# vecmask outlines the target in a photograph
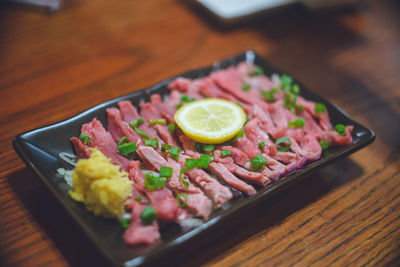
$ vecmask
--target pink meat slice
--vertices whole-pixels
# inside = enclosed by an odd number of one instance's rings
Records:
[[[205,97],[218,98],[224,99],[240,104],[246,112],[247,114],[251,109],[251,105],[248,104],[242,101],[230,94],[224,91],[216,85],[214,81],[209,77],[205,77],[205,78],[194,80],[194,84],[199,88],[199,92]]]
[[[92,142],[87,146],[99,149],[106,157],[110,158],[113,164],[120,165],[124,171],[128,171],[129,160],[119,154],[119,152],[117,148],[117,144],[114,142],[113,138],[110,133],[105,130],[101,122],[95,118],[90,122],[82,125],[81,132],[87,134]]]
[[[270,135],[275,139],[277,139],[285,135],[286,129],[286,125],[276,126],[272,120],[272,119],[269,112],[265,112],[260,108],[258,106],[254,106],[251,112],[249,117],[252,118],[258,118],[261,123],[260,127],[264,132],[269,134]],[[273,110],[275,106],[271,105],[271,110]]]
[[[140,167],[140,161],[130,161],[129,168],[129,177],[134,183],[135,187],[139,191],[145,193],[149,200],[151,204],[157,213],[159,218],[168,221],[174,221],[177,217],[178,205],[171,191],[166,188],[165,187],[157,190],[150,190],[146,188],[144,184],[145,178],[143,173]]]
[[[134,129],[129,126],[126,122],[122,120],[122,117],[120,111],[116,108],[109,108],[106,110],[107,116],[107,123],[108,129],[114,139],[115,142],[118,142],[121,138],[125,136],[127,137],[129,142],[133,142],[138,146],[143,144],[142,138],[138,135]]]
[[[237,69],[238,74],[242,80],[250,85],[252,89],[256,90],[257,91],[266,91],[271,89],[272,88],[277,88],[281,87],[277,84],[276,84],[266,76],[265,75],[261,75],[251,76],[249,74],[250,72],[255,66],[246,62],[242,62],[238,64]]]
[[[130,101],[126,100],[118,102],[118,106],[121,112],[121,116],[123,120],[129,124],[132,121],[136,120],[140,118],[140,116],[137,110],[132,104]]]
[[[164,102],[167,106],[176,110],[177,105],[180,103],[181,99],[181,94],[180,92],[176,90],[172,90],[165,102]]]
[[[168,129],[168,126],[164,125],[157,124],[152,127],[156,130],[158,136],[167,144],[171,145],[172,146],[177,146],[177,144],[173,135]],[[157,110],[156,106],[150,103],[146,103],[142,105],[141,106],[141,113],[142,115],[147,121],[162,118],[162,116],[158,109]]]
[[[211,79],[223,90],[230,93],[240,100],[246,103],[253,105],[257,105],[265,111],[268,112],[268,104],[259,98],[259,96],[253,97],[249,97],[249,94],[242,90],[242,86],[243,82],[241,80],[239,75],[234,67],[230,67],[230,68],[222,70],[215,72],[210,75]]]
[[[197,99],[201,99],[204,97],[198,92],[198,88],[192,83],[192,80],[186,78],[180,77],[177,78],[168,85],[169,90],[176,90],[187,95],[189,97]]]
[[[160,239],[160,234],[158,230],[158,224],[155,219],[151,224],[147,225],[143,224],[140,217],[143,210],[146,206],[136,201],[133,201],[132,204],[131,223],[128,228],[125,232],[123,236],[125,243],[130,245],[145,244],[151,244]]]
[[[185,173],[190,177],[190,179],[194,181],[198,184],[208,197],[209,197],[215,202],[217,206],[221,206],[228,201],[233,197],[232,192],[227,187],[222,185],[202,169],[198,168],[193,169],[189,170]],[[179,161],[181,168],[185,168],[185,160],[190,157],[186,155],[180,155]]]
[[[231,156],[235,163],[240,166],[244,168],[249,169],[250,167],[250,160],[248,156],[244,152],[237,148],[232,146],[221,146],[217,148],[221,150],[228,150],[231,152]]]
[[[153,107],[157,108],[157,109],[163,118],[164,117],[169,123],[173,123],[174,121],[174,116],[176,109],[175,107],[170,106],[165,103],[167,102],[162,102],[161,96],[158,94],[154,94],[150,96],[150,102]]]
[[[195,186],[187,179],[186,175],[183,175],[183,179],[184,179],[189,183],[189,187],[187,189],[182,182],[179,176],[180,169],[181,169],[179,164],[171,159],[167,161],[152,148],[145,146],[141,146],[137,152],[141,158],[146,158],[147,161],[152,163],[155,168],[159,171],[161,166],[165,166],[173,168],[173,173],[172,177],[168,179],[168,185],[177,195],[181,193],[186,193],[188,199],[186,205],[187,208],[197,216],[201,216],[207,218],[211,212],[212,206],[212,202],[204,194],[199,188]]]
[[[219,163],[215,162],[211,162],[208,169],[218,177],[240,191],[245,193],[249,195],[256,193],[256,190],[250,185],[249,185],[238,178],[233,174],[229,170],[224,164]],[[186,153],[193,158],[200,158],[200,153],[196,152],[194,147],[195,143],[187,137],[182,135],[179,137],[182,143],[184,149]]]
[[[298,105],[302,105],[304,108],[306,110],[316,118],[320,119],[319,120],[319,124],[322,129],[326,131],[332,130],[333,128],[329,118],[328,112],[325,112],[321,114],[317,114],[315,111],[315,107],[316,103],[312,101],[305,100],[303,97],[299,96],[298,95],[296,104]]]
[[[89,158],[92,152],[89,148],[88,146],[84,145],[82,141],[78,138],[77,137],[73,137],[70,139],[74,147],[74,149],[79,158]]]
[[[262,173],[256,172],[252,172],[235,164],[233,158],[229,156],[222,157],[221,154],[220,156],[221,151],[217,149],[214,152],[214,161],[221,163],[231,172],[245,179],[250,182],[258,184],[263,186],[269,183],[270,183],[270,181],[268,177],[267,177]]]
[[[275,144],[271,141],[268,135],[263,131],[262,131],[260,127],[261,123],[259,119],[258,118],[254,118],[247,122],[244,128],[245,130],[246,136],[254,143],[258,144],[262,142],[266,145],[262,148],[262,152],[271,156],[274,156],[277,152]]]

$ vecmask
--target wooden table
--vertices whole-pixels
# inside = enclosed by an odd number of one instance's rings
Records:
[[[103,259],[34,173],[26,167],[14,151],[11,144],[13,135],[68,118],[96,104],[148,86],[180,72],[207,65],[249,49],[253,49],[277,67],[290,73],[317,93],[342,107],[358,121],[375,131],[378,138],[373,144],[321,170],[268,200],[259,212],[214,243],[208,245],[180,263],[195,265],[293,265],[398,265],[400,261],[400,88],[400,4],[397,0],[367,1],[353,9],[313,13],[299,7],[283,10],[249,23],[228,29],[217,27],[213,22],[183,1],[161,0],[137,1],[65,1],[65,7],[51,16],[39,12],[8,8],[0,8],[0,123],[0,266],[67,265],[85,266],[105,264]]]

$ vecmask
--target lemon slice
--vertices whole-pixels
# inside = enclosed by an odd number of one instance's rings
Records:
[[[240,106],[232,102],[226,100],[214,98],[208,98],[188,103],[183,106],[175,113],[174,118],[176,123],[188,137],[198,142],[209,144],[215,144],[227,141],[233,138],[240,130],[245,122],[246,118],[246,114]]]

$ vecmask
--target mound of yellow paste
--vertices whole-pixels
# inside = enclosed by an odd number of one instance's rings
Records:
[[[71,198],[77,201],[85,203],[88,210],[93,212],[96,215],[100,215],[106,217],[116,217],[121,216],[124,212],[124,206],[127,199],[132,193],[132,183],[129,179],[127,173],[123,171],[119,171],[120,167],[112,164],[110,159],[106,157],[99,151],[94,149],[89,159],[80,159],[77,164],[72,174],[73,182],[72,190],[69,191]]]

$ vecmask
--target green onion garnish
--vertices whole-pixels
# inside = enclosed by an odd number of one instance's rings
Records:
[[[84,133],[83,133],[79,135],[79,139],[86,145],[91,144],[91,142],[88,135]]]
[[[123,143],[124,141],[128,141],[128,138],[125,136],[124,136],[118,141],[117,145],[119,145]]]
[[[291,88],[291,92],[294,94],[298,95],[300,92],[300,88],[298,84],[293,84]]]
[[[173,123],[169,123],[168,126],[168,130],[171,132],[175,131],[175,124]]]
[[[275,142],[276,147],[278,151],[285,152],[283,151],[288,151],[290,148],[291,143],[289,138],[287,137],[282,137],[278,139]]]
[[[271,102],[275,102],[276,100],[276,99],[274,95],[274,94],[279,92],[277,88],[273,88],[267,91],[260,91],[260,94],[266,101]]]
[[[159,146],[159,142],[157,137],[150,139],[144,139],[144,145],[147,146],[154,147],[152,148],[158,149]]]
[[[340,136],[345,136],[345,132],[346,128],[343,124],[337,124],[334,128],[334,130],[338,132]]]
[[[326,110],[326,106],[324,104],[320,103],[316,103],[315,108],[315,113],[319,114],[323,114]]]
[[[148,134],[145,132],[140,130],[135,126],[133,127],[136,132],[140,135],[144,137],[149,138]]]
[[[139,195],[135,197],[134,200],[140,202],[142,200],[142,196],[140,195]]]
[[[137,127],[139,126],[143,123],[144,119],[145,118],[141,117],[137,120],[132,121],[129,123],[130,127],[135,128],[133,127]]]
[[[195,148],[199,153],[200,151],[200,153],[205,151],[208,152],[212,152],[214,150],[215,146],[216,145],[207,144],[197,143],[195,144]]]
[[[329,146],[327,141],[325,140],[321,140],[319,143],[322,149],[322,150],[326,150]]]
[[[262,141],[258,143],[258,147],[259,149],[263,149],[265,147],[265,143],[266,142]]]
[[[164,155],[165,154],[171,149],[171,145],[167,144],[162,144],[161,147],[161,151]]]
[[[179,109],[183,104],[195,101],[195,98],[191,98],[186,95],[187,94],[182,94],[181,96],[181,100],[179,104],[177,105],[177,109]]]
[[[284,104],[286,108],[293,112],[294,112],[294,109],[296,105],[297,97],[295,94],[291,93],[287,93],[284,99]]]
[[[252,158],[251,163],[251,165],[256,171],[261,169],[261,168],[265,166],[266,162],[266,161],[262,154],[257,154],[256,156]]]
[[[301,117],[297,117],[295,121],[289,121],[288,123],[288,127],[293,128],[301,128],[303,127],[305,123],[305,119]]]
[[[173,168],[165,166],[161,166],[160,169],[159,176],[162,177],[170,178],[171,177],[173,172]]]
[[[129,218],[124,219],[121,223],[121,226],[125,229],[127,229],[129,226],[131,222],[131,219]]]
[[[259,66],[254,66],[253,68],[249,69],[248,74],[250,76],[256,76],[263,75],[264,73],[263,69]]]
[[[166,120],[164,119],[153,119],[149,120],[149,123],[152,124],[157,124],[166,125]]]
[[[171,147],[170,152],[171,159],[172,158],[178,160],[179,158],[180,152],[180,148],[178,147]]]
[[[189,170],[197,167],[202,168],[208,168],[209,164],[211,163],[211,159],[212,157],[206,154],[201,154],[199,159],[187,158],[186,157],[185,163],[185,167],[180,170],[180,175],[181,177],[183,173]]]
[[[188,200],[188,197],[186,193],[181,193],[176,196],[176,200],[178,204],[178,206],[182,208],[185,207]],[[181,197],[182,199],[182,196],[184,199],[183,203]]]
[[[245,91],[249,91],[251,89],[251,85],[247,83],[243,83],[242,86],[242,90]]]
[[[293,80],[292,77],[286,74],[282,74],[280,78],[281,86],[284,92],[289,92],[292,85]]]
[[[120,145],[117,146],[118,150],[121,155],[125,156],[131,153],[134,153],[137,149],[136,144],[133,142],[127,142],[129,143],[124,143]]]
[[[164,181],[157,176],[153,176],[155,175],[152,173],[146,173],[145,175],[145,179],[144,184],[147,189],[151,190],[155,190],[163,188],[165,185],[165,181]]]
[[[189,188],[189,183],[185,180],[184,180],[182,176],[180,178],[180,179],[182,183],[185,187],[185,188]],[[183,174],[179,174],[181,175]]]
[[[141,218],[142,222],[144,225],[148,225],[152,223],[157,217],[157,213],[156,212],[152,206],[146,206],[143,210],[141,214]]]
[[[221,156],[223,157],[231,155],[231,151],[229,150],[222,150],[220,153]]]
[[[304,107],[303,105],[300,105],[295,108],[300,112],[303,111]]]

